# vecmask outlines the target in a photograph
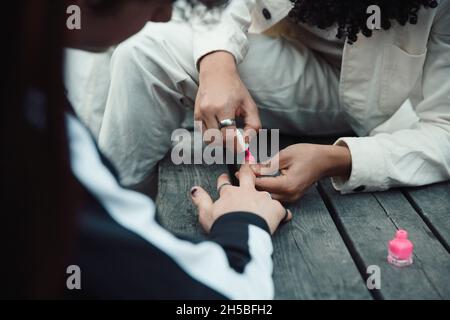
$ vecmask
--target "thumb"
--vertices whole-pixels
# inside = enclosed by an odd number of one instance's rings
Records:
[[[203,188],[197,186],[192,188],[190,192],[192,201],[197,208],[199,216],[199,220],[204,229],[205,229],[208,233],[212,225],[212,210],[213,202],[210,196]]]
[[[284,163],[284,159],[280,158],[280,154],[278,153],[270,159],[261,163],[255,164],[250,165],[250,167],[256,176],[260,177],[261,176],[277,176],[280,170],[285,168],[280,166],[285,164]],[[279,163],[282,162],[281,164]]]

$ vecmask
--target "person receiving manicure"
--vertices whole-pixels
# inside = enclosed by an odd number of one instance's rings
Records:
[[[232,186],[227,175],[220,176],[217,184],[220,197],[215,203],[205,190],[198,186],[191,190],[192,200],[198,209],[200,222],[206,233],[205,240],[197,243],[177,238],[157,223],[154,202],[143,194],[123,188],[119,183],[110,164],[101,154],[87,128],[77,119],[64,96],[62,81],[62,44],[78,48],[100,51],[123,40],[139,30],[147,20],[165,21],[170,18],[171,2],[155,0],[80,0],[50,1],[16,3],[10,11],[11,25],[19,26],[6,41],[9,46],[10,62],[4,70],[11,80],[2,87],[2,104],[10,106],[2,109],[2,123],[4,150],[9,150],[2,155],[2,200],[12,214],[5,215],[4,230],[2,274],[6,275],[0,290],[0,296],[11,298],[67,298],[130,299],[271,299],[274,295],[271,235],[282,221],[291,219],[291,213],[267,193],[255,190],[255,176],[248,166],[242,167],[238,186]],[[83,14],[83,28],[79,31],[67,30],[63,19],[64,7],[76,3]],[[68,265],[80,270],[80,286],[74,285],[66,273]],[[29,54],[16,54],[26,49]]]

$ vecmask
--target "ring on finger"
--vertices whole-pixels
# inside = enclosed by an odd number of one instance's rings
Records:
[[[287,208],[283,208],[285,209],[285,215],[283,220],[281,221],[283,222],[287,222],[289,216],[289,212]]]
[[[227,127],[234,126],[236,126],[236,122],[235,119],[224,119],[219,122],[219,125],[220,129]]]
[[[263,193],[267,194],[268,197],[272,200],[273,199],[271,193],[270,193],[266,191],[266,192]]]
[[[219,186],[217,190],[220,196],[222,188],[229,185],[230,186],[232,186],[232,184],[228,182],[226,182]]]

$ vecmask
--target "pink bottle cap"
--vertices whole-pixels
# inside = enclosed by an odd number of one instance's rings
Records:
[[[392,254],[396,259],[405,260],[409,259],[411,256],[413,252],[413,243],[408,239],[408,235],[407,231],[403,230],[398,230],[396,233],[395,237],[393,240],[389,241],[388,247],[390,254]]]

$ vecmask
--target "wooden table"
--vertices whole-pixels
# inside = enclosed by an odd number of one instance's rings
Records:
[[[289,206],[294,215],[293,220],[279,229],[274,236],[274,279],[277,299],[450,299],[450,182],[418,188],[406,188],[377,193],[363,193],[342,196],[332,188],[330,181],[326,179],[310,189],[303,198]],[[221,174],[229,171],[226,165],[173,165],[168,157],[159,165],[159,195],[157,201],[160,221],[166,228],[178,234],[199,238],[203,235],[198,223],[196,211],[189,198],[189,189],[195,185],[201,185],[217,199],[216,178]],[[414,246],[414,264],[405,268],[398,268],[386,263],[387,243],[399,228],[407,229]],[[381,288],[369,290],[366,284],[369,266],[379,266]],[[284,137],[282,145],[297,142],[288,137]]]

